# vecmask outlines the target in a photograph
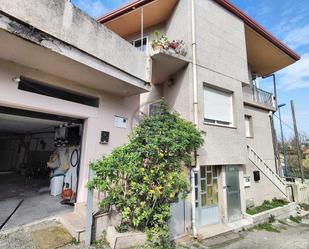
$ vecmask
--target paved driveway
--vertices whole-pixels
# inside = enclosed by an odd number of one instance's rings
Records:
[[[269,232],[264,230],[254,229],[237,233],[233,233],[223,236],[199,242],[195,241],[190,241],[178,246],[177,249],[258,249],[309,249],[309,219],[304,217],[299,224],[288,219],[280,222],[277,221],[272,224],[272,228],[276,228],[277,232]],[[57,240],[63,239],[63,247],[58,244],[48,246],[47,241],[53,241],[51,238],[42,240],[40,236],[37,240],[34,232],[39,231],[44,232],[43,234],[52,230],[45,230],[52,227],[58,228],[62,226],[54,221],[46,221],[33,226],[29,226],[10,232],[3,234],[0,233],[0,249],[53,249],[57,248],[66,249],[84,249],[85,247],[81,244],[75,244],[74,241],[67,238],[66,232],[56,233]],[[92,248],[98,249],[109,248],[108,246],[100,244],[102,245],[96,245]],[[42,241],[46,241],[46,244],[44,242],[42,247]]]
[[[279,231],[275,232],[269,232],[265,230],[256,229],[252,229],[248,231],[244,231],[239,233],[233,233],[228,235],[206,240],[201,242],[192,241],[185,244],[181,248],[199,249],[203,249],[207,248],[212,249],[309,249],[309,219],[304,217],[300,223],[295,223],[288,219],[280,222],[276,221],[276,222],[272,224],[272,227]]]

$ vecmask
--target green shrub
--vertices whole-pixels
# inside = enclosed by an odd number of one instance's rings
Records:
[[[269,223],[274,223],[275,221],[276,220],[274,215],[270,215],[269,219]]]
[[[276,229],[278,228],[272,227],[274,226],[270,223],[262,223],[264,224],[260,224],[255,227],[256,229],[261,230],[265,230],[269,232],[273,232],[280,233],[280,230]]]
[[[111,154],[91,163],[90,167],[96,174],[93,180],[88,183],[88,187],[92,189],[96,188],[101,192],[105,192],[107,197],[101,201],[100,205],[102,209],[107,210],[110,206],[115,206],[122,216],[122,228],[126,225],[147,232],[148,238],[153,244],[153,248],[168,248],[169,242],[169,236],[168,221],[170,217],[170,204],[177,201],[181,198],[185,198],[190,189],[188,181],[188,171],[185,170],[185,166],[191,166],[191,160],[193,152],[197,150],[203,143],[202,135],[192,123],[180,118],[177,113],[170,113],[166,104],[162,102],[157,115],[150,117],[145,117],[129,136],[129,143],[113,150]]]
[[[118,225],[115,227],[115,228],[117,232],[122,233],[127,232],[129,229],[128,225],[126,223],[122,223]]]
[[[283,199],[278,199],[274,198],[271,202],[267,200],[264,201],[262,205],[251,208],[248,208],[246,212],[251,215],[253,215],[269,210],[274,208],[281,207],[288,204],[289,202]]]
[[[295,216],[290,216],[289,219],[294,222],[296,223],[300,223],[302,219],[300,216],[297,216],[293,217]]]

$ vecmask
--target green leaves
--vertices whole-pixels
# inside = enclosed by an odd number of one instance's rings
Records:
[[[184,164],[190,165],[192,153],[200,147],[203,143],[203,139],[201,134],[192,123],[180,118],[177,113],[170,113],[167,105],[162,102],[157,116],[145,117],[129,136],[129,143],[113,150],[111,154],[96,161],[91,163],[90,166],[96,173],[96,177],[88,183],[88,188],[94,188],[106,193],[107,198],[101,201],[101,207],[105,209],[114,204],[122,216],[123,223],[130,226],[141,230],[154,231],[159,234],[155,236],[156,240],[167,239],[165,242],[161,241],[165,246],[169,238],[168,233],[168,221],[170,217],[170,204],[178,200],[180,196],[185,198],[190,188],[188,182],[188,176],[183,169]]]

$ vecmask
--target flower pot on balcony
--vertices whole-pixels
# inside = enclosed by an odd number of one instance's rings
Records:
[[[179,45],[179,42],[175,41],[172,41],[169,45],[169,47],[175,50]]]
[[[153,50],[155,51],[159,51],[164,48],[163,47],[163,46],[158,44],[158,45],[153,46]]]

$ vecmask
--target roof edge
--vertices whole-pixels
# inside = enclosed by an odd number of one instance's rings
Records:
[[[272,43],[297,62],[301,58],[299,54],[298,54],[277,38],[265,29],[259,24],[254,20],[238,8],[227,0],[213,0],[218,4],[241,19],[247,25],[259,34]],[[121,7],[114,10],[96,19],[98,20],[96,21],[103,24],[129,12],[135,9],[143,6],[156,0],[135,0],[134,2],[126,4]]]
[[[156,1],[154,0],[135,0],[134,2],[126,4],[102,16],[98,18],[97,17],[97,22],[104,24],[105,23],[116,18],[129,12],[135,9],[143,6],[151,2]]]
[[[284,52],[292,58],[297,61],[301,58],[299,54],[298,54],[270,33],[254,20],[243,12],[238,8],[227,0],[213,0],[217,3],[238,17],[244,21],[244,23],[261,35],[266,39],[282,50]]]

